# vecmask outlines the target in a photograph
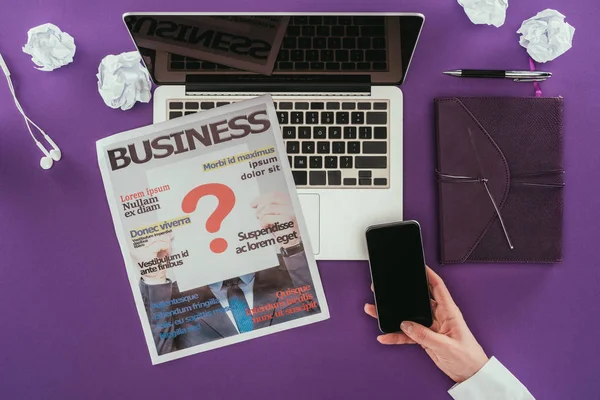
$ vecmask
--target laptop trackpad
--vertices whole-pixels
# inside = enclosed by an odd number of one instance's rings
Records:
[[[318,194],[299,194],[299,198],[306,224],[314,254],[319,254],[320,250],[320,200]]]

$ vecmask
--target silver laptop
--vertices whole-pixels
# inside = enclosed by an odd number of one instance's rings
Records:
[[[410,13],[349,13],[271,14],[129,13],[124,15],[124,21],[157,87],[154,96],[154,122],[164,121],[266,93],[272,93],[314,252],[320,260],[367,260],[364,236],[367,226],[403,219],[403,94],[398,86],[404,82],[424,21],[423,15]]]

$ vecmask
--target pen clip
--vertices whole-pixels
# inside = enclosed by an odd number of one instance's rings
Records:
[[[541,77],[539,78],[516,78],[512,81],[517,82],[542,82],[547,80],[547,77]]]

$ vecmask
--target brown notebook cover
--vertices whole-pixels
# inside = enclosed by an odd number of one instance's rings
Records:
[[[471,262],[542,263],[558,262],[562,260],[563,193],[563,98],[470,97],[466,98],[435,98],[437,161],[436,175],[438,184],[441,260],[442,264]]]

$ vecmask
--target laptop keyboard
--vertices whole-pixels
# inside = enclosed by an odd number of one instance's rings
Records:
[[[389,104],[387,100],[372,100],[310,101],[298,99],[275,101],[278,118],[294,179],[297,187],[332,188],[389,188]],[[168,100],[168,120],[228,104],[232,101],[216,99],[212,101],[200,100],[175,100]]]
[[[381,16],[292,16],[285,34],[275,67],[274,72],[284,73],[288,72],[305,72],[365,71],[369,72],[378,71],[386,71],[388,67],[385,25],[385,17]],[[169,54],[169,69],[176,71],[184,70],[221,71],[234,69],[226,66],[173,54]]]

